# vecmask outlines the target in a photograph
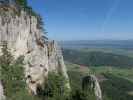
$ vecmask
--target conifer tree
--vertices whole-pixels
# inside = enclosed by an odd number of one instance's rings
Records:
[[[27,0],[16,0],[17,3],[21,6],[25,8],[26,6],[27,8]]]
[[[2,83],[4,87],[4,92],[8,99],[9,98],[10,98],[18,92],[25,88],[24,76],[23,65],[22,67],[23,57],[19,57],[15,62],[14,59],[14,58],[9,51],[8,47],[7,46],[7,42],[4,42],[3,44],[2,51],[2,55],[0,57],[0,61],[1,77]]]

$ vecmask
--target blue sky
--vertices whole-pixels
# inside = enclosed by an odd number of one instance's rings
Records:
[[[115,39],[121,39],[119,40],[126,39],[133,39],[133,0],[27,0],[29,1],[29,5],[31,5],[35,11],[42,15],[43,18],[45,23],[45,26],[44,26],[48,33],[48,37],[51,39],[60,40],[88,40]]]

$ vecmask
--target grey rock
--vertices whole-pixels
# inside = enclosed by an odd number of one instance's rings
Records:
[[[92,89],[90,90],[93,90],[96,98],[96,100],[102,100],[102,91],[100,87],[100,85],[96,76],[94,75],[87,75],[89,76],[85,76],[82,81],[82,86],[83,90],[88,90],[88,87]]]
[[[53,71],[57,71],[55,72],[61,71],[64,76],[68,79],[68,77],[62,54],[60,49],[56,42],[44,42],[43,38],[42,38],[44,33],[43,32],[42,30],[37,28],[37,26],[38,22],[36,17],[35,16],[31,16],[25,12],[23,11],[21,11],[19,16],[14,14],[14,12],[12,11],[8,11],[1,14],[0,15],[0,43],[4,42],[2,41],[7,41],[9,50],[15,58],[16,60],[19,56],[23,55],[25,57],[24,60],[25,75],[27,84],[27,89],[28,87],[29,92],[35,95],[37,94],[37,87],[38,85],[44,88],[44,86],[43,86],[46,81],[48,73],[48,72]],[[67,87],[70,88],[69,81],[66,84]],[[0,51],[1,53],[1,49]]]

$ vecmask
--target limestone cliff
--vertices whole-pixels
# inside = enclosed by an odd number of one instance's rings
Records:
[[[51,71],[60,72],[68,79],[66,68],[64,63],[62,54],[60,49],[56,42],[52,41],[53,42],[46,41],[43,37],[44,33],[43,33],[42,29],[38,28],[38,25],[39,23],[36,16],[29,15],[28,13],[22,10],[18,13],[20,14],[16,14],[14,10],[8,9],[5,11],[0,11],[0,38],[1,44],[3,41],[7,41],[8,45],[8,47],[15,58],[16,58],[22,55],[25,57],[24,60],[25,75],[28,89],[30,90],[28,91],[32,93],[35,95],[37,94],[36,91],[38,85],[43,87],[45,81],[46,81],[48,73],[49,72]],[[65,84],[69,89],[69,82]]]
[[[102,91],[100,85],[96,76],[92,74],[93,75],[89,75],[84,77],[82,82],[82,86],[83,90],[89,90],[89,89],[93,90],[94,94],[96,98],[96,100],[102,100]]]
[[[1,83],[1,80],[0,82],[0,100],[5,100],[5,97],[3,91],[3,87]]]
[[[102,93],[100,85],[96,76],[94,75],[90,75],[92,79],[94,82],[94,92],[97,100],[102,100]]]

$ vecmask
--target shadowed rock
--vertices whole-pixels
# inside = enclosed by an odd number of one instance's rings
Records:
[[[88,75],[90,76],[85,76],[82,80],[82,89],[85,90],[93,90],[96,97],[96,100],[102,100],[102,92],[98,81],[95,75]]]

